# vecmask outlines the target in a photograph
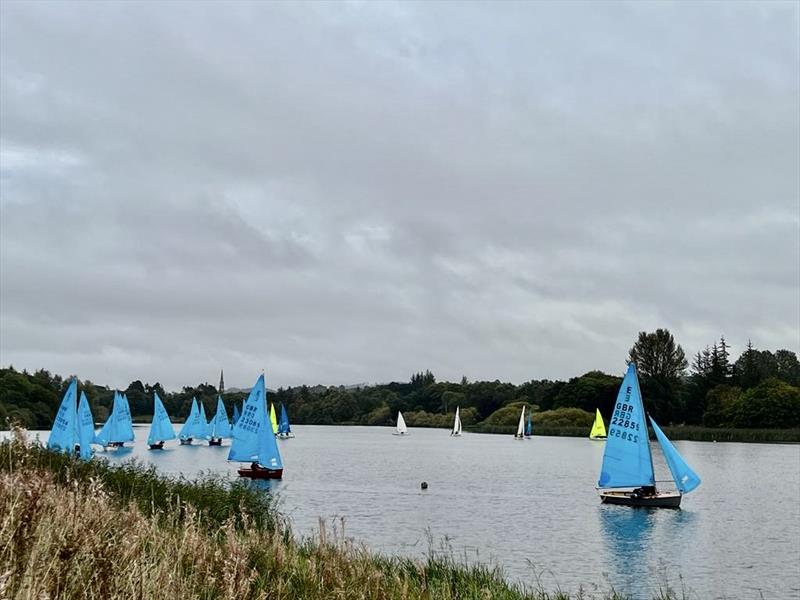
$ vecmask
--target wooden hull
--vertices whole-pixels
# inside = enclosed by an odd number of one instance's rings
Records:
[[[222,438],[216,439],[213,438],[208,441],[209,446],[221,446],[222,444]]]
[[[682,496],[679,492],[659,492],[652,496],[637,496],[628,491],[604,490],[599,492],[602,503],[637,507],[666,508],[679,508]]]
[[[192,444],[193,438],[187,438],[183,439],[183,438],[179,440],[181,445],[190,445]]]
[[[265,468],[253,469],[244,467],[237,470],[239,475],[239,476],[254,479],[282,479],[283,469],[269,469]]]
[[[154,450],[158,450],[163,449],[164,445],[164,440],[160,442],[155,444],[149,444],[149,449]]]

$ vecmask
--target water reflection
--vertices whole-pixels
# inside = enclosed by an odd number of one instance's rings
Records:
[[[650,571],[646,552],[652,543],[657,511],[605,505],[598,507],[601,533],[607,553],[608,566],[607,571],[613,574],[611,583],[617,590],[639,598],[648,588],[647,582]]]

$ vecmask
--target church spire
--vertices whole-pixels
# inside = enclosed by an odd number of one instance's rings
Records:
[[[224,393],[224,385],[223,370],[221,370],[220,376],[220,380],[218,390],[219,395],[225,394]]]

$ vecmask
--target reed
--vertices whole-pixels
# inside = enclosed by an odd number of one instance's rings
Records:
[[[497,567],[463,565],[450,555],[432,555],[425,561],[376,555],[344,536],[344,525],[329,530],[323,522],[316,537],[297,540],[277,515],[259,523],[247,500],[229,495],[228,502],[240,501],[244,511],[224,517],[210,509],[225,493],[219,490],[210,500],[202,494],[185,495],[187,483],[163,482],[163,490],[173,501],[155,509],[142,502],[143,483],[159,477],[137,466],[119,470],[100,462],[93,466],[80,467],[19,440],[1,443],[3,464],[0,474],[0,597],[12,599],[33,598],[101,598],[294,599],[381,600],[436,599],[569,600],[570,596],[508,583]],[[613,592],[599,597],[619,600],[623,597]],[[123,477],[137,480],[125,486],[118,483]],[[260,506],[270,512],[276,508],[268,503]],[[598,598],[581,593],[572,598]]]

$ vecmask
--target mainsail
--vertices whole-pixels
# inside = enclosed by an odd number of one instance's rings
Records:
[[[202,401],[198,403],[200,408],[198,423],[197,424],[197,431],[195,436],[199,438],[206,438],[206,439],[210,437],[210,425],[207,419],[203,402]]]
[[[518,425],[517,431],[515,435],[516,438],[522,438],[524,433],[525,413],[525,407],[523,406]]]
[[[270,414],[269,414],[271,426],[272,426],[273,434],[278,434],[278,426],[275,409],[274,404],[270,404]]]
[[[618,394],[611,422],[598,484],[599,488],[623,488],[655,485],[653,466],[641,394],[635,365],[631,362]]]
[[[199,421],[200,415],[196,399],[193,398],[190,412],[178,434],[180,439],[186,440],[192,438],[196,435],[200,435],[198,431]]]
[[[234,404],[232,420],[232,424],[235,425],[237,421],[238,421],[240,416],[240,412],[237,404],[235,402]]]
[[[150,430],[147,441],[148,444],[156,444],[162,441],[173,439],[176,437],[170,418],[157,392],[154,392],[154,412]]]
[[[527,421],[526,425],[525,434],[526,437],[530,437],[532,434],[532,411],[528,411],[527,417]]]
[[[243,407],[242,414],[233,428],[231,448],[229,452],[228,460],[243,462],[258,462],[263,466],[278,470],[283,467],[280,455],[273,431],[272,431],[266,409],[266,393],[263,374],[261,375],[252,389]]]
[[[663,452],[665,460],[676,483],[678,490],[684,494],[690,492],[699,486],[701,482],[700,478],[688,465],[654,420],[650,416],[650,421]]]
[[[455,416],[453,428],[451,435],[460,435],[462,431],[462,426],[460,416],[460,407],[457,406],[456,413],[455,411]]]
[[[396,427],[396,432],[399,434],[407,434],[407,427],[404,419],[401,412],[398,412],[397,422]]]
[[[78,443],[77,428],[77,413],[76,409],[77,397],[77,380],[73,377],[62,399],[62,401],[53,423],[47,444],[48,448],[68,453],[74,452],[75,445]]]
[[[129,403],[127,397],[124,393],[120,393],[117,397],[117,402],[115,402],[114,413],[116,414],[115,423],[114,436],[111,441],[120,442],[134,441],[135,438],[132,425],[132,420]]]
[[[231,427],[228,419],[226,410],[222,399],[218,395],[218,401],[215,415],[210,424],[210,434],[212,438],[229,438],[231,435]]]
[[[605,429],[604,422],[599,409],[596,409],[596,417],[591,430],[590,435],[590,439],[596,439],[605,438],[607,434]]]
[[[94,426],[94,419],[85,393],[81,391],[77,417],[77,436],[80,447],[80,456],[83,460],[91,458],[92,454],[91,444],[95,435]]]
[[[279,423],[278,428],[278,434],[285,435],[291,434],[291,429],[289,421],[287,412],[284,404],[282,402],[281,407],[281,414]]]

